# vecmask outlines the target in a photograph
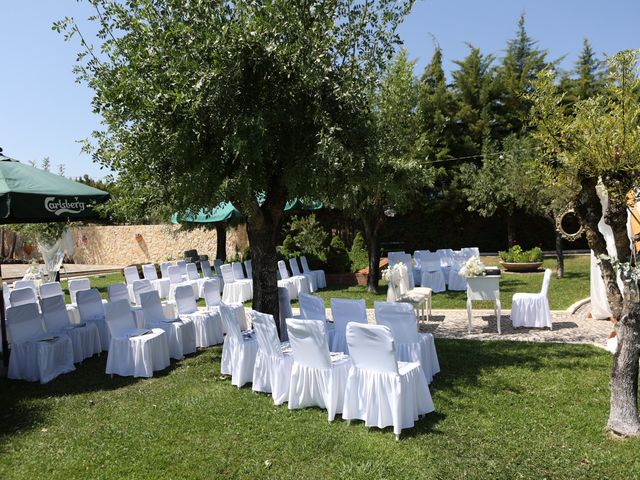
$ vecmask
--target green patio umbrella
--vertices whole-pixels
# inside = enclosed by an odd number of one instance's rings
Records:
[[[180,216],[175,212],[170,219],[173,224],[178,224],[183,222],[200,223],[214,223],[227,221],[233,219],[238,220],[242,218],[241,213],[229,202],[222,202],[212,210],[200,210],[197,215],[184,215]],[[287,213],[297,210],[317,210],[323,208],[322,202],[304,202],[297,198],[287,201],[284,210]]]
[[[0,147],[0,225],[20,223],[48,223],[87,220],[97,218],[97,214],[92,210],[92,204],[106,202],[109,198],[109,193],[36,168],[3,155]],[[9,358],[5,315],[4,298],[0,294],[0,327],[2,335],[3,358],[6,366]],[[0,265],[0,282],[2,278],[1,266]]]

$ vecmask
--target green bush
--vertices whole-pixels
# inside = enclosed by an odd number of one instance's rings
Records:
[[[498,251],[499,255],[502,261],[508,263],[528,263],[543,262],[543,255],[542,251],[539,247],[535,247],[532,249],[524,252],[519,245],[514,245],[507,251]]]
[[[369,263],[368,254],[365,243],[364,238],[361,232],[358,232],[355,237],[350,251],[349,253],[349,257],[351,265],[351,271],[356,272],[367,267]]]
[[[284,258],[282,259],[287,259],[292,257],[300,255],[300,251],[292,235],[288,234],[285,238],[281,247],[280,252]]]
[[[345,246],[342,240],[337,236],[333,236],[327,254],[327,265],[326,270],[330,273],[341,273],[348,272],[350,268],[350,260]]]

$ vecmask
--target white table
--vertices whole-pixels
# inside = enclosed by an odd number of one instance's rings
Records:
[[[499,290],[499,285],[500,275],[487,275],[489,276],[467,277],[467,305],[468,327],[468,333],[471,333],[472,317],[472,301],[484,300],[494,302],[494,312],[496,317],[498,334],[501,334],[501,327],[500,323],[501,309]]]

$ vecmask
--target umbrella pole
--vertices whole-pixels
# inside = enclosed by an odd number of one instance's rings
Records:
[[[9,363],[9,348],[7,338],[7,331],[5,314],[4,293],[4,288],[0,296],[0,329],[2,336],[2,342],[3,362],[5,369]],[[2,268],[0,262],[0,286],[2,283]]]

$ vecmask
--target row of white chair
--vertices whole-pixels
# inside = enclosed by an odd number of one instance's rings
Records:
[[[402,353],[394,339],[394,331],[387,326],[353,322],[345,322],[346,347],[351,354],[330,352],[323,307],[323,318],[309,319],[287,318],[286,323],[290,344],[280,342],[273,317],[254,311],[250,312],[254,332],[243,332],[224,306],[221,311],[228,333],[224,341],[221,374],[231,375],[231,383],[239,387],[250,381],[254,391],[271,393],[275,404],[287,402],[290,410],[314,405],[327,409],[329,422],[335,418],[336,413],[342,413],[343,420],[361,419],[369,426],[385,427],[392,424],[397,438],[401,430],[413,426],[418,416],[434,410],[425,373],[420,361],[408,363],[399,360]],[[336,311],[353,307],[359,311],[359,306],[336,303]],[[320,313],[315,303],[306,312]],[[417,335],[417,327],[414,322],[414,329]]]

